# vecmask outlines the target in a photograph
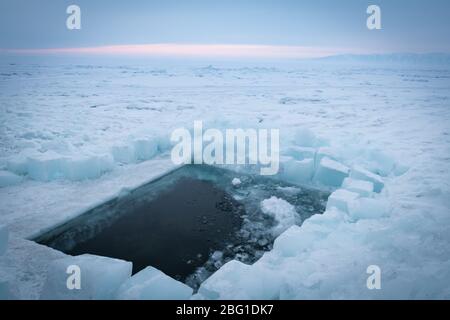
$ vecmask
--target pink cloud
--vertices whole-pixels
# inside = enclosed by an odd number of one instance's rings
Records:
[[[142,44],[138,45],[118,45],[91,47],[67,48],[29,49],[0,49],[0,51],[18,54],[57,54],[80,55],[125,55],[167,57],[198,57],[241,58],[315,58],[344,53],[354,53],[348,50],[333,48],[298,46],[257,45],[226,44]]]

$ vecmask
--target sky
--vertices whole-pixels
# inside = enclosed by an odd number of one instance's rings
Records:
[[[439,52],[450,53],[450,1],[446,0],[288,0],[137,0],[120,1],[95,0],[0,0],[0,51],[19,49],[21,53],[58,54],[114,54],[169,55],[173,54],[192,55],[269,55],[287,57],[319,56],[346,53],[358,53]],[[67,30],[66,25],[66,7],[76,3],[81,9],[81,30]],[[366,27],[367,7],[371,4],[377,4],[381,10],[382,30],[370,30]]]

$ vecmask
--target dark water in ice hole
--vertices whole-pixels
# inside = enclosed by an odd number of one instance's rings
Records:
[[[233,258],[246,263],[253,263],[266,251],[271,250],[274,238],[270,229],[276,224],[272,218],[263,214],[260,210],[260,202],[273,195],[284,199],[294,205],[302,220],[314,214],[323,212],[328,194],[324,192],[302,188],[263,177],[241,174],[226,170],[207,166],[185,166],[149,184],[128,192],[124,192],[121,196],[95,208],[34,240],[38,242],[72,255],[87,253],[122,259],[133,262],[133,274],[150,265],[177,279],[186,283],[195,288],[222,265]],[[243,183],[237,188],[230,183],[233,177],[239,177]]]
[[[182,178],[168,191],[164,192],[148,204],[139,207],[116,220],[112,225],[99,232],[95,237],[78,244],[72,249],[67,251],[68,254],[75,255],[89,253],[118,258],[133,262],[133,274],[150,265],[172,276],[183,279],[194,272],[196,267],[201,265],[209,255],[210,248],[221,249],[221,245],[225,242],[234,242],[236,233],[240,228],[242,221],[243,208],[227,194],[216,187],[210,182],[186,178]]]

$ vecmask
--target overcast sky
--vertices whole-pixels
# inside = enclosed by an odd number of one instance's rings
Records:
[[[126,1],[98,0],[0,0],[0,49],[69,48],[170,43],[174,44],[219,45],[262,45],[274,47],[295,46],[335,51],[341,53],[350,52],[443,52],[450,53],[450,0],[308,0],[240,0],[130,0]],[[382,30],[368,30],[366,26],[366,9],[369,4],[376,4],[381,7],[382,19]],[[66,27],[66,7],[71,4],[80,5],[82,29],[69,31]]]

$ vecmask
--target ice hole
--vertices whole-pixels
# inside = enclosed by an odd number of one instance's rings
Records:
[[[261,209],[261,202],[272,197],[283,199],[293,205],[300,218],[294,223],[299,224],[311,215],[324,212],[328,195],[327,192],[297,186],[265,177],[238,173],[220,168],[203,165],[188,165],[180,168],[158,179],[136,189],[121,193],[121,195],[37,237],[35,241],[71,255],[78,255],[86,253],[126,260],[133,262],[133,274],[148,266],[152,266],[196,289],[209,276],[227,262],[234,259],[249,264],[260,258],[265,251],[271,250],[275,236],[272,231],[278,224],[274,217],[263,213]],[[241,183],[233,183],[233,179],[239,179]]]

